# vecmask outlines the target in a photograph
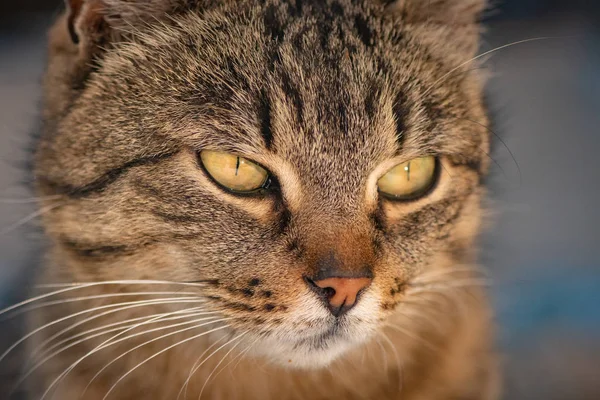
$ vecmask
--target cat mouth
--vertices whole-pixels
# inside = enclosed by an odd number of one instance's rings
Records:
[[[303,347],[303,349],[307,347],[317,349],[321,349],[325,348],[329,346],[332,340],[338,339],[343,339],[341,331],[341,325],[336,321],[332,326],[325,331],[316,335],[312,337],[303,338],[298,341],[295,346],[296,349]]]
[[[265,356],[276,364],[294,368],[311,369],[325,367],[344,354],[362,343],[370,336],[370,330],[361,319],[344,317],[334,318],[326,318],[308,321],[303,329],[290,329],[271,336],[264,337],[255,350],[258,355]]]
[[[337,318],[332,322],[328,321],[324,323],[323,330],[314,334],[301,337],[294,343],[294,349],[298,350],[300,349],[312,351],[320,351],[341,345],[351,345],[356,341],[353,336],[352,332],[356,327],[352,321],[345,317]]]

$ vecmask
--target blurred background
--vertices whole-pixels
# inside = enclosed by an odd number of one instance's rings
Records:
[[[491,78],[488,85],[489,104],[496,121],[494,131],[497,135],[492,156],[496,162],[490,178],[490,225],[482,239],[481,259],[495,282],[492,291],[499,324],[498,344],[502,352],[506,379],[504,399],[600,400],[600,157],[600,0],[503,0],[488,17],[482,52],[513,42],[535,38],[546,38],[508,47],[493,53],[486,62]],[[23,200],[31,197],[24,183],[27,178],[23,171],[31,135],[35,131],[39,97],[39,85],[45,59],[45,32],[53,18],[61,9],[59,0],[4,1],[0,2],[0,304],[10,302],[11,296],[28,276],[38,234],[22,225],[35,218],[33,205]]]

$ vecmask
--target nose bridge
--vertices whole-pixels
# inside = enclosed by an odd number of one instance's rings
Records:
[[[303,233],[304,250],[303,260],[306,267],[304,279],[309,289],[319,297],[330,312],[336,317],[340,317],[354,307],[362,293],[369,287],[374,277],[373,269],[375,262],[374,248],[369,222],[366,217],[361,218],[359,213],[348,215],[330,215],[322,210],[314,209],[304,215],[298,223],[303,223]]]
[[[358,220],[349,220],[344,223],[337,222],[330,219],[322,219],[314,226],[306,240],[307,260],[310,276],[318,280],[333,277],[340,278],[371,277],[374,258],[373,241],[371,240],[367,222],[362,222]]]

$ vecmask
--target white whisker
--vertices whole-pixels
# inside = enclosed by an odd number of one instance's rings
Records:
[[[179,400],[183,390],[184,392],[184,399],[187,399],[187,390],[189,382],[197,365],[200,363],[205,354],[206,354],[214,347],[218,345],[221,341],[225,340],[226,336],[223,336],[206,348],[196,360],[192,366],[186,380],[182,386],[177,396],[176,400]]]
[[[72,298],[44,302],[40,304],[24,307],[6,318],[11,318],[21,314],[27,312],[42,308],[69,303],[83,301],[119,297],[140,296],[163,295],[170,295],[193,296],[199,298],[198,293],[190,292],[128,292],[124,293],[116,293],[97,295],[76,297]]]
[[[135,326],[108,339],[77,360],[73,363],[64,371],[57,377],[53,381],[50,385],[46,390],[40,399],[41,400],[45,398],[55,385],[56,385],[63,379],[75,368],[88,357],[92,355],[101,350],[110,346],[137,336],[144,334],[144,332],[139,333],[124,337],[118,340],[113,340],[121,335],[138,327],[140,324]],[[215,323],[220,321],[218,320],[216,321],[212,321],[209,323]],[[173,332],[170,334],[176,334],[179,332]],[[193,329],[194,327],[189,328],[184,329]]]
[[[140,307],[157,304],[189,303],[198,302],[203,302],[203,300],[193,299],[179,299],[161,299],[140,301],[106,305],[84,310],[58,319],[44,325],[27,334],[16,342],[0,355],[0,362],[13,350],[19,345],[29,338],[43,330],[64,321],[78,316],[87,313],[125,304],[130,304],[130,306],[115,310],[110,310],[113,312],[121,311],[129,308]],[[101,314],[74,325],[59,333],[61,334],[72,328],[88,321],[103,316]]]
[[[153,300],[147,303],[135,304],[117,308],[118,309],[110,310],[94,315],[67,327],[52,336],[42,343],[40,346],[45,345],[69,331],[74,329],[77,327],[104,316],[118,312],[128,310],[135,308],[159,304],[197,303],[202,301],[197,300],[187,301],[178,301],[166,302],[159,300]],[[187,309],[174,311],[166,314],[166,315],[170,315],[187,312],[190,308]],[[192,310],[199,311],[203,309],[203,307],[193,307]],[[128,303],[117,303],[116,306]],[[154,318],[150,319],[154,321]],[[159,319],[161,314],[159,314]]]
[[[569,37],[536,37],[517,41],[506,44],[495,48],[478,55],[462,63],[445,74],[442,77],[435,81],[433,85],[423,93],[423,97],[427,96],[438,84],[442,82],[451,75],[458,70],[467,65],[477,60],[485,57],[500,50],[511,47],[517,45],[537,41],[555,39],[563,39]]]
[[[42,197],[20,198],[0,198],[0,204],[30,204],[39,203],[40,201],[53,200],[57,200],[61,199],[61,195],[53,195],[49,196]]]
[[[36,211],[22,218],[10,225],[5,228],[0,230],[0,235],[5,235],[26,224],[36,218],[56,208],[60,207],[63,203],[59,204],[54,204],[49,206],[43,207]]]
[[[430,278],[444,276],[451,276],[455,274],[463,273],[468,274],[470,273],[486,277],[489,275],[486,272],[478,267],[463,267],[465,268],[460,268],[442,269],[424,273],[411,280],[411,283],[417,283],[428,280]]]
[[[191,337],[187,338],[167,347],[142,361],[128,371],[115,382],[108,391],[105,395],[102,400],[106,400],[110,394],[115,389],[117,385],[138,368],[147,362],[175,347],[208,334],[218,330],[225,328],[229,326],[221,326],[223,327],[216,328]],[[231,319],[229,318],[223,319],[224,320]]]
[[[237,361],[235,365],[233,366],[232,371],[234,371],[242,360],[243,358],[259,340],[261,338],[257,338],[242,352],[231,361],[233,362],[237,357]],[[217,375],[223,371],[231,362],[230,361]]]
[[[146,316],[134,318],[109,324],[88,330],[68,337],[58,342],[43,351],[45,352],[39,357],[42,357],[50,351],[61,345],[78,338],[82,336],[85,336],[95,332],[101,331],[101,332],[87,338],[92,338],[119,330],[128,328],[132,322],[144,320],[144,321],[151,320],[154,318],[174,314],[172,313],[162,313],[160,314],[153,314]],[[191,314],[198,312],[203,307],[196,307],[189,309],[181,310],[183,315],[152,321],[148,321],[148,323],[154,323],[185,318],[186,318]],[[52,340],[46,340],[31,352],[31,357],[37,357],[37,354]],[[120,325],[127,325],[125,326],[118,326]]]
[[[240,340],[226,353],[216,365],[215,367],[208,376],[204,384],[201,389],[200,393],[197,400],[200,400],[205,389],[208,383],[215,372],[222,363],[236,347],[240,344],[241,340]],[[226,343],[214,352],[218,352],[222,348],[231,343],[237,340],[242,338],[248,332],[244,332]],[[213,355],[211,354],[205,361],[209,359]]]
[[[123,280],[121,281],[105,281],[101,282],[79,283],[55,284],[51,284],[37,285],[38,288],[51,288],[62,287],[63,289],[58,290],[31,298],[18,303],[1,310],[0,311],[0,316],[15,309],[34,302],[53,296],[75,290],[102,285],[126,285],[130,284],[149,285],[179,285],[205,288],[205,284],[178,282],[151,280]]]
[[[382,344],[379,338],[379,335],[378,335],[374,337],[381,351],[383,364],[383,370],[384,374],[386,374],[389,367],[385,349]]]
[[[456,279],[458,280],[442,281],[435,282],[429,283],[424,283],[417,286],[412,287],[407,290],[407,294],[408,294],[444,289],[466,288],[473,287],[487,287],[492,286],[492,281],[484,279]]]
[[[394,354],[396,362],[396,365],[398,369],[398,377],[400,384],[402,381],[402,366],[398,352],[397,348],[385,333],[385,332],[381,331],[380,333],[384,339],[389,345]]]
[[[423,344],[432,350],[437,351],[438,349],[430,343],[424,339],[405,329],[401,327],[394,324],[389,323],[385,326],[387,326],[401,333],[409,338],[419,342]]]
[[[416,306],[417,310],[409,308],[402,308],[397,311],[404,317],[406,317],[414,321],[425,321],[431,326],[439,333],[442,333],[442,329],[440,327],[439,321],[429,314],[424,312],[424,307],[423,300],[426,300],[427,303],[432,303],[437,304],[435,310],[443,310],[446,303],[436,302],[429,299],[424,299],[418,296],[415,296],[409,300],[403,300],[402,303],[410,305],[411,303]]]
[[[13,387],[13,392],[21,384],[34,372],[45,363],[59,354],[81,343],[94,337],[95,336],[99,336],[105,333],[101,333],[87,338],[81,339],[62,348],[58,350],[47,356],[37,363],[27,371]],[[163,326],[149,330],[139,333],[140,334],[145,334],[160,330],[162,330],[189,324],[195,323],[209,319],[213,319],[217,317],[207,317],[209,318],[199,319],[193,320],[180,323]],[[136,335],[132,335],[122,339],[130,339]],[[206,313],[198,313],[197,316],[202,315]],[[131,327],[120,328],[123,329],[132,328]],[[106,347],[111,345],[114,343],[109,343]],[[136,327],[143,325],[144,324],[138,324]],[[196,316],[196,314],[192,314],[191,316]],[[158,322],[157,320],[152,322]]]
[[[208,322],[190,327],[171,332],[149,340],[121,354],[112,360],[96,373],[84,389],[82,396],[96,379],[99,376],[111,365],[128,354],[146,345],[171,336],[194,329],[228,320],[227,318],[223,319],[214,319],[218,317],[212,317],[195,320],[188,323],[193,323],[205,321],[209,321]],[[109,343],[106,347],[118,342],[128,339],[131,337],[139,336],[139,333],[129,337],[120,339],[116,342]],[[223,329],[229,325],[225,325],[219,329]],[[152,331],[146,331],[141,334],[149,333]],[[177,326],[175,325],[170,327]]]

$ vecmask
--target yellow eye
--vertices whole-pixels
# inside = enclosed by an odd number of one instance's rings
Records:
[[[436,158],[432,156],[428,156],[414,159],[397,165],[391,169],[378,180],[378,188],[380,193],[390,198],[400,200],[411,200],[425,194],[432,186],[436,177]]]
[[[268,172],[263,168],[257,164],[246,159],[229,153],[205,150],[200,153],[201,161],[208,174],[217,182],[229,190],[242,193],[255,191],[263,187],[269,178]]]

